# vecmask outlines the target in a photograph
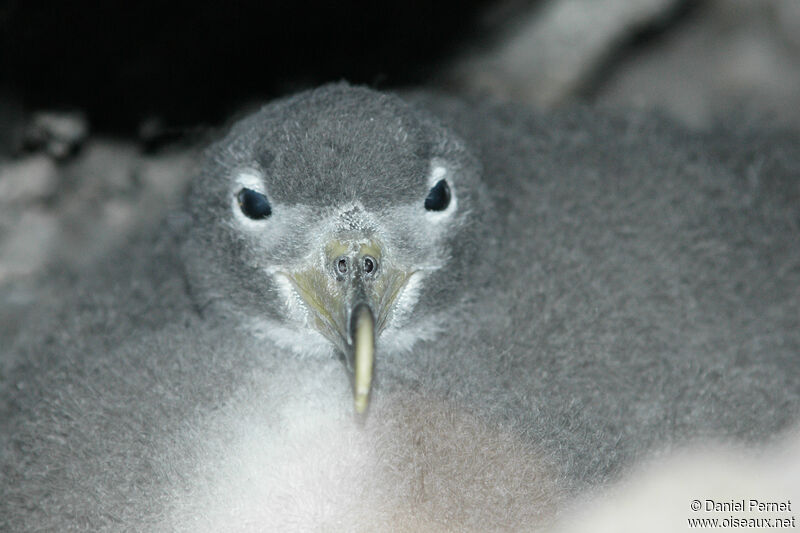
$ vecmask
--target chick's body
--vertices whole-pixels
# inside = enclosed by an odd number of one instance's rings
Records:
[[[651,117],[613,118],[585,109],[540,116],[520,108],[415,95],[405,101],[363,89],[336,84],[277,102],[241,122],[212,149],[187,198],[187,208],[156,238],[142,237],[86,278],[78,292],[65,291],[61,310],[41,314],[38,325],[18,332],[3,356],[14,362],[3,391],[7,412],[0,523],[11,530],[231,530],[520,529],[544,525],[566,497],[606,481],[645,452],[679,442],[710,437],[756,439],[795,423],[800,391],[800,259],[798,212],[800,154],[791,136],[751,134],[689,134]],[[376,323],[374,383],[365,415],[352,412],[353,312],[367,305]]]

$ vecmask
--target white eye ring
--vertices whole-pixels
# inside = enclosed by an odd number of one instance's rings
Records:
[[[234,191],[237,191],[243,188],[247,188],[266,195],[262,173],[253,169],[243,169],[237,173],[234,179]]]
[[[259,227],[264,219],[254,219],[250,218],[243,213],[240,203],[239,194],[242,189],[249,189],[265,196],[269,198],[265,189],[263,177],[262,173],[254,169],[247,168],[239,171],[234,177],[230,193],[231,201],[231,207],[235,217],[239,222],[247,227]]]
[[[432,185],[436,183],[440,180],[444,178],[447,173],[447,169],[443,166],[437,165],[432,168],[429,178],[429,185]]]
[[[434,159],[431,163],[431,169],[428,176],[428,182],[429,190],[433,189],[438,185],[440,181],[444,181],[446,189],[449,194],[449,203],[444,209],[438,210],[430,210],[426,209],[426,216],[433,221],[438,221],[451,217],[457,208],[457,195],[452,178],[452,172],[442,160]]]

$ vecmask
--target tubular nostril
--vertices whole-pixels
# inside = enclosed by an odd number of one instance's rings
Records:
[[[346,258],[344,257],[340,257],[336,262],[336,269],[338,273],[342,274],[346,274],[348,270],[348,262]]]
[[[377,267],[377,260],[369,256],[365,256],[363,259],[363,270],[365,274],[373,274]]]

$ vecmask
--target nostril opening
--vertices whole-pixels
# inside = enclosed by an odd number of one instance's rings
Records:
[[[376,263],[374,259],[368,256],[364,258],[363,263],[363,268],[365,273],[367,274],[371,274],[376,268]]]
[[[342,258],[338,259],[336,267],[338,272],[341,274],[343,274],[347,273],[348,267],[347,261],[346,258]]]

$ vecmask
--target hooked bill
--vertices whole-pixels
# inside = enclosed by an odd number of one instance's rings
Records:
[[[359,304],[352,315],[354,351],[354,405],[357,413],[363,413],[367,407],[371,385],[373,369],[375,345],[375,327],[374,318],[370,309],[366,304]]]

